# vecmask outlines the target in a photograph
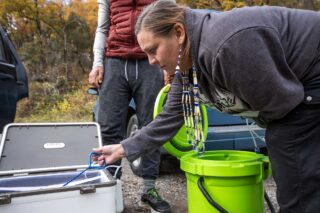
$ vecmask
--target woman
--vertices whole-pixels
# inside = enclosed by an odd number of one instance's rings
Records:
[[[158,65],[174,75],[176,65],[179,64],[180,74],[175,75],[163,112],[152,122],[132,138],[122,141],[120,145],[108,146],[95,150],[103,154],[98,160],[105,160],[109,163],[122,157],[127,157],[130,161],[153,150],[161,145],[175,134],[183,123],[183,105],[181,101],[183,83],[181,77],[188,75],[190,83],[196,85],[196,79],[199,83],[200,101],[205,104],[214,107],[223,112],[255,118],[259,124],[266,126],[266,138],[268,150],[278,191],[278,201],[282,212],[317,212],[320,207],[320,190],[319,186],[320,174],[320,98],[320,14],[312,11],[290,9],[277,7],[256,7],[237,9],[222,13],[202,13],[179,6],[170,1],[162,0],[147,7],[140,16],[136,25],[136,33],[138,41],[143,51],[148,55],[149,63]],[[192,78],[192,71],[193,67],[196,71],[196,78]]]

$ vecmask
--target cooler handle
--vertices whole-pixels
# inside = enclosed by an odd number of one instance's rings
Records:
[[[209,203],[217,210],[221,213],[228,213],[228,211],[227,211],[212,199],[208,193],[205,189],[203,185],[203,177],[200,177],[198,180],[197,184],[200,190]]]

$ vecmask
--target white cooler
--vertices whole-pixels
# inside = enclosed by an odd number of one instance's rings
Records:
[[[0,146],[0,213],[35,213],[39,212],[54,213],[85,213],[99,211],[107,213],[119,213],[123,211],[123,199],[121,185],[121,181],[113,178],[107,170],[99,170],[91,169],[87,171],[66,186],[62,186],[88,167],[89,155],[93,147],[97,147],[102,146],[99,125],[95,123],[65,123],[17,124],[7,125],[4,129]]]

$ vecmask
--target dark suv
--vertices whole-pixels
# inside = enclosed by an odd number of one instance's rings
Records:
[[[1,134],[5,125],[14,121],[16,110],[17,102],[21,99],[28,96],[28,83],[26,74],[26,70],[17,54],[16,50],[7,34],[4,29],[0,25],[0,134]]]

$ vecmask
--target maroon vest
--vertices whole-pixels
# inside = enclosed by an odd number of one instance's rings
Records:
[[[141,50],[138,44],[134,31],[135,25],[137,18],[145,6],[155,1],[153,0],[110,0],[110,25],[109,34],[107,38],[106,47],[107,51],[106,52],[106,57],[118,57],[128,59],[142,59],[147,58],[146,54]]]

